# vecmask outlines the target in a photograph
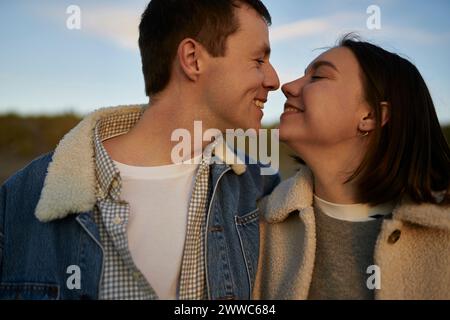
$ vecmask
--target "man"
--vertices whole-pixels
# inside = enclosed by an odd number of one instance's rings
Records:
[[[62,140],[55,151],[36,160],[7,181],[0,192],[0,298],[57,299],[248,299],[251,295],[258,259],[258,221],[257,200],[271,191],[278,182],[278,176],[260,176],[260,165],[242,165],[227,162],[229,148],[218,140],[205,142],[182,159],[195,158],[184,165],[174,164],[172,133],[183,127],[194,135],[194,121],[202,121],[202,128],[216,128],[223,133],[227,128],[258,129],[268,92],[279,88],[279,80],[269,61],[268,25],[271,19],[266,7],[258,0],[180,0],[176,1],[152,0],[142,16],[139,38],[146,92],[150,99],[149,108],[125,107],[102,109],[88,116]],[[213,156],[226,163],[210,163]]]

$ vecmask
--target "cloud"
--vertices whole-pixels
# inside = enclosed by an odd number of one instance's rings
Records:
[[[275,42],[278,41],[287,40],[295,38],[299,38],[313,35],[319,33],[325,32],[329,27],[328,22],[323,19],[308,19],[310,20],[299,21],[289,24],[280,26],[272,29],[271,32],[271,40]]]
[[[410,41],[417,44],[421,45],[425,45],[438,44],[442,42],[450,42],[450,32],[431,32],[427,30],[416,28],[411,27],[393,26],[384,26],[380,31],[381,35],[387,38],[392,39],[400,39]]]
[[[115,6],[111,5],[103,6],[97,6],[80,4],[81,22],[81,32],[99,38],[109,41],[121,48],[132,50],[138,50],[138,27],[144,7],[136,6]],[[62,5],[56,5],[52,4],[44,7],[42,5],[34,7],[34,13],[41,18],[52,21],[58,25],[64,27],[66,26],[66,20],[71,16],[66,11],[66,7]]]
[[[278,42],[302,38],[318,36],[319,37],[323,37],[323,35],[333,35],[346,29],[358,30],[365,26],[365,15],[357,13],[350,13],[340,13],[332,15],[300,20],[295,22],[279,26],[274,26],[271,30],[271,41]]]
[[[445,32],[431,31],[417,27],[401,25],[400,23],[396,25],[381,24],[381,30],[369,30],[366,26],[367,16],[365,12],[343,12],[332,15],[300,20],[287,24],[279,26],[274,26],[271,30],[271,41],[275,43],[280,42],[297,39],[315,37],[323,39],[335,39],[339,36],[349,32],[355,32],[366,38],[389,39],[402,40],[406,40],[416,44],[423,45],[437,44],[441,42],[446,42],[450,41],[450,32]]]
[[[391,25],[382,24],[381,30],[368,30],[366,26],[367,15],[365,11],[359,12],[346,11],[334,14],[299,20],[288,24],[278,26],[274,25],[270,31],[270,38],[273,43],[283,42],[295,39],[310,38],[316,37],[321,43],[331,45],[340,36],[346,33],[354,31],[360,34],[365,38],[399,39],[411,41],[416,44],[427,45],[450,40],[450,33],[431,32],[426,30],[401,24]],[[112,5],[102,6],[80,5],[82,25],[82,32],[110,41],[119,47],[131,50],[138,50],[138,27],[140,20],[140,16],[144,9],[144,1],[142,6],[123,6]],[[64,8],[53,6],[45,9],[39,8],[37,14],[56,21],[61,25],[65,25],[65,21],[68,17]]]
[[[85,31],[99,37],[108,39],[120,47],[133,50],[138,50],[138,27],[140,19],[141,10],[124,7],[104,7],[102,8],[93,8],[83,10],[82,27]]]

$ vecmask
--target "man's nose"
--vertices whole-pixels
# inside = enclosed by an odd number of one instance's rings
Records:
[[[263,86],[269,90],[269,91],[273,91],[278,89],[280,86],[280,81],[276,71],[273,66],[269,63],[268,66],[267,72],[264,79]]]

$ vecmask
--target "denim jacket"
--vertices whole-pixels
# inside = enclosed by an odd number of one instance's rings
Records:
[[[95,173],[92,154],[92,129],[98,119],[114,112],[127,112],[127,107],[103,109],[90,115],[62,139],[56,150],[35,160],[8,180],[0,189],[0,299],[97,299],[103,272],[103,251],[97,226],[93,219]],[[256,204],[258,200],[269,193],[279,182],[279,175],[260,175],[261,165],[244,165],[244,170],[234,170],[233,166],[225,163],[211,164],[209,201],[205,242],[207,290],[209,299],[250,299],[257,268],[259,245],[259,216]]]

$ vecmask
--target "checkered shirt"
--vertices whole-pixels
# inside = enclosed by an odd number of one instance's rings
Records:
[[[95,159],[97,175],[97,201],[94,212],[94,219],[98,226],[102,245],[104,250],[104,270],[100,290],[99,298],[111,300],[131,299],[136,300],[146,299],[155,300],[159,297],[134,263],[128,245],[128,241],[126,232],[130,210],[129,204],[120,198],[122,184],[119,170],[116,167],[103,146],[102,141],[128,132],[142,116],[142,110],[124,114],[114,115],[99,121],[95,128],[94,139]],[[204,255],[206,218],[209,172],[211,152],[215,144],[210,144],[206,149],[197,173],[188,212],[188,222],[180,276],[178,298],[183,299],[207,299]]]
[[[205,269],[205,264],[204,239],[206,224],[206,217],[209,173],[212,151],[215,147],[216,143],[212,143],[205,149],[201,163],[197,174],[188,212],[188,223],[184,249],[184,257],[182,263],[179,290],[179,298],[183,300],[191,299],[196,300],[207,299]]]

